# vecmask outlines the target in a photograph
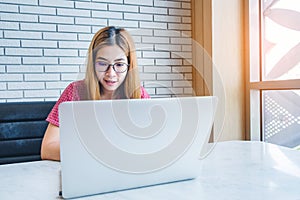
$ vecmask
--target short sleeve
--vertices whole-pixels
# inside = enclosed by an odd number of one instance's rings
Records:
[[[141,86],[140,89],[141,87],[141,98],[144,99],[150,98],[150,96],[147,92],[144,87]]]
[[[52,109],[48,116],[46,120],[47,121],[52,124],[56,126],[59,126],[59,113],[58,109],[60,104],[63,102],[70,101],[74,100],[74,83],[70,83],[63,92],[58,100]]]

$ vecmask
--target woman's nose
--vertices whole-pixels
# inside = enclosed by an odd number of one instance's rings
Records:
[[[116,73],[113,68],[113,65],[110,65],[107,70],[106,73],[106,74],[110,76],[114,76]]]

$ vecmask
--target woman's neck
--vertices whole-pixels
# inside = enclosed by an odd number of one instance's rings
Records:
[[[111,91],[107,91],[103,92],[103,94],[101,95],[101,99],[105,100],[109,100],[113,98],[113,92]]]

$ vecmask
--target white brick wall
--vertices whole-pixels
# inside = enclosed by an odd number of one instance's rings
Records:
[[[192,79],[192,68],[189,62],[192,56],[191,35],[191,0],[54,0],[0,0],[0,102],[23,101],[41,101],[56,100],[67,85],[71,82],[83,78],[85,69],[84,65],[88,46],[95,32],[101,28],[110,25],[125,27],[132,34],[136,44],[139,68],[142,84],[153,98],[177,96],[187,96],[192,95],[193,91],[191,87]]]

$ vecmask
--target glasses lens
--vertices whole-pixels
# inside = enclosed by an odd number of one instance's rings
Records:
[[[96,62],[95,67],[96,65],[96,70],[102,72],[106,71],[108,67],[109,64],[105,62],[103,62],[99,61],[101,62]]]
[[[114,66],[114,70],[119,73],[125,72],[127,70],[128,66],[126,63],[115,63]]]

